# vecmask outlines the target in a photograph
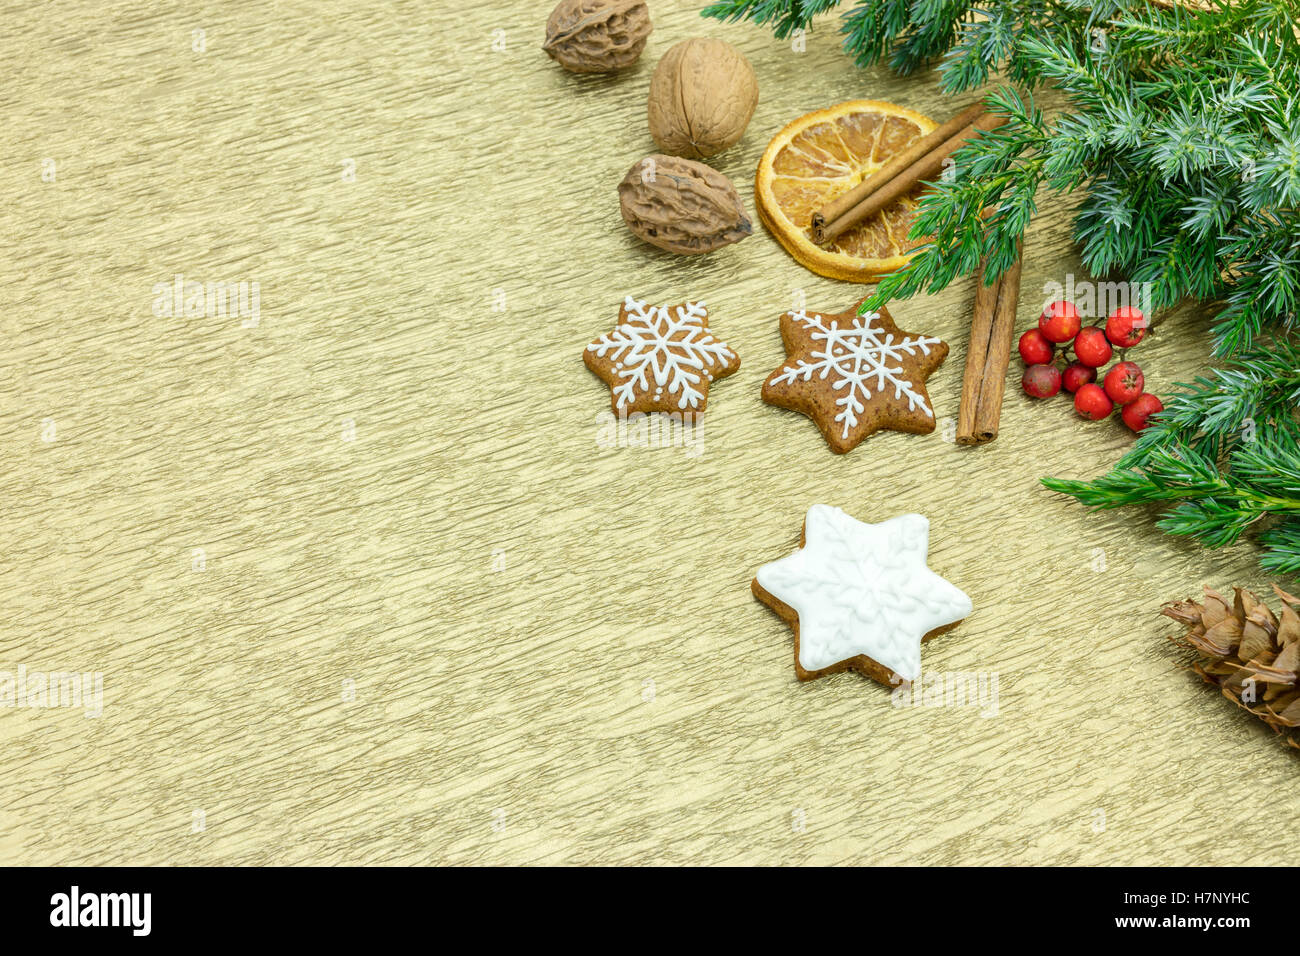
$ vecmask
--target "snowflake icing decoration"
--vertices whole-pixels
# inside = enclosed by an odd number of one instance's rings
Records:
[[[697,409],[706,392],[698,387],[703,379],[712,380],[715,376],[709,368],[716,365],[721,374],[736,356],[733,351],[709,332],[704,323],[707,313],[704,302],[690,302],[674,307],[675,318],[666,306],[650,306],[627,295],[623,308],[626,318],[609,333],[587,346],[587,351],[615,360],[615,370],[620,382],[611,387],[619,408],[632,404],[639,394],[651,392],[650,379],[654,382],[654,398],[659,398],[666,386],[669,395],[679,396],[676,405],[681,409]]]
[[[854,316],[851,328],[840,328],[837,321],[831,319],[829,327],[821,314],[810,315],[800,309],[791,316],[811,331],[813,340],[825,342],[825,349],[811,352],[812,362],[801,359],[773,379],[773,383],[792,383],[797,380],[810,381],[814,375],[824,379],[832,373],[839,377],[832,383],[833,390],[845,392],[835,400],[840,409],[833,420],[843,423],[842,437],[847,438],[851,429],[859,424],[859,416],[865,409],[865,401],[872,397],[872,388],[881,392],[892,385],[895,398],[906,398],[909,411],[919,408],[933,419],[933,414],[924,394],[904,375],[901,366],[889,364],[903,354],[929,354],[930,346],[942,342],[938,337],[902,335],[898,340],[878,325],[879,313],[869,312]]]

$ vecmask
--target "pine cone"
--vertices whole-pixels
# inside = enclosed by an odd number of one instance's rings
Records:
[[[1261,719],[1284,737],[1289,745],[1300,750],[1300,614],[1300,599],[1273,585],[1283,605],[1280,619],[1251,592],[1236,587],[1232,604],[1206,585],[1202,604],[1191,600],[1166,604],[1160,612],[1190,628],[1176,643],[1196,650],[1202,657],[1192,666],[1208,682],[1217,685],[1225,696]]]

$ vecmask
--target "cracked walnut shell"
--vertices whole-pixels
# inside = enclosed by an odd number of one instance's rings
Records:
[[[746,58],[732,44],[716,39],[691,39],[675,44],[661,59],[652,76],[648,105],[649,127],[654,140],[664,152],[696,159],[711,156],[738,142],[748,124],[758,101],[758,87],[754,70]]]
[[[599,73],[616,71],[632,65],[639,57],[652,30],[648,9],[644,0],[563,0],[553,10],[548,20],[543,50],[566,69],[577,73]]]
[[[631,168],[618,187],[622,216],[632,232],[645,241],[669,252],[686,255],[703,254],[743,239],[752,233],[752,225],[734,185],[722,174],[701,163],[656,153],[642,160]]]

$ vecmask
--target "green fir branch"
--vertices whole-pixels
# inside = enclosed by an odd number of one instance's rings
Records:
[[[1211,327],[1219,370],[1182,387],[1111,473],[1089,482],[1047,480],[1047,485],[1092,506],[1165,505],[1161,528],[1217,547],[1235,541],[1249,528],[1264,548],[1263,565],[1278,572],[1300,573],[1300,455],[1296,419],[1300,401],[1300,320],[1300,0],[1215,0],[1210,10],[1158,7],[1144,0],[867,0],[845,4],[820,0],[726,0],[707,7],[704,15],[769,25],[779,37],[808,26],[814,16],[844,5],[841,26],[844,49],[862,67],[883,63],[904,74],[935,65],[942,90],[955,94],[1000,82],[987,98],[1004,123],[955,152],[956,177],[934,184],[918,205],[912,236],[926,240],[905,269],[881,279],[867,306],[940,289],[985,265],[983,281],[993,281],[1009,266],[1043,190],[1075,204],[1074,232],[1084,264],[1093,274],[1151,283],[1153,308],[1168,308],[1190,297],[1216,305]],[[1068,107],[1048,120],[1033,103],[1032,91],[1045,84],[1062,92]]]
[[[1268,523],[1258,540],[1264,550],[1260,563],[1278,573],[1300,573],[1300,349],[1290,342],[1276,342],[1237,357],[1213,374],[1180,386],[1135,444],[1110,473],[1090,481],[1042,479],[1048,489],[1072,496],[1089,508],[1107,509],[1140,504],[1164,504],[1169,506],[1156,525],[1169,533],[1195,537],[1210,548],[1233,544],[1247,528]]]

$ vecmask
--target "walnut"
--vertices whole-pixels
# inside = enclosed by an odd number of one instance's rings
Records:
[[[665,152],[693,158],[705,158],[726,149],[740,139],[753,113],[758,100],[757,80],[753,68],[745,57],[731,44],[715,39],[691,39],[675,44],[660,60],[651,79],[648,107],[650,131],[655,141]]]
[[[553,10],[548,20],[543,50],[568,70],[581,73],[611,72],[628,67],[638,59],[652,30],[648,9],[644,0],[563,0]]]
[[[752,233],[752,225],[734,185],[722,174],[701,163],[655,153],[634,165],[619,185],[620,205],[623,217],[632,232],[645,241],[667,251],[685,255],[703,254],[743,239]]]

